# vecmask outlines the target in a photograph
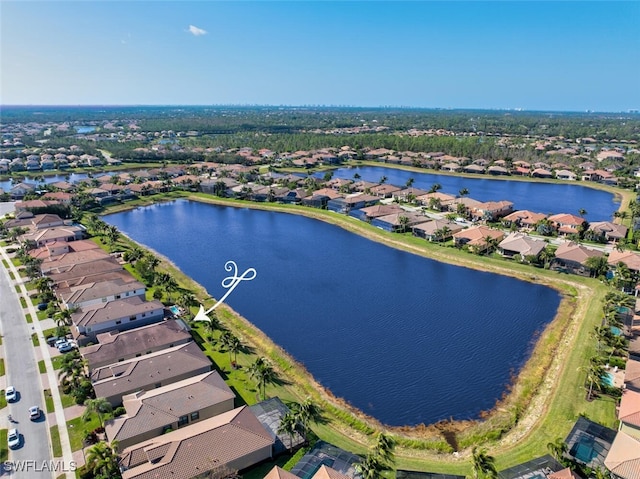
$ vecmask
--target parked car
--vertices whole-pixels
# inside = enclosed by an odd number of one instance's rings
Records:
[[[8,437],[7,435],[8,445],[11,450],[12,449],[19,447],[20,443],[20,435],[17,429],[13,428],[8,431]]]
[[[17,393],[16,389],[12,386],[8,386],[5,391],[5,398],[7,402],[13,402],[17,400]]]
[[[69,352],[75,349],[75,345],[69,342],[65,341],[65,342],[58,345],[57,348],[59,352],[64,353]]]
[[[55,347],[57,347],[57,349],[60,345],[65,344],[68,342],[66,338],[58,338],[54,343]]]
[[[53,347],[56,345],[57,341],[62,339],[56,336],[51,336],[46,339],[46,341],[48,345]]]
[[[48,305],[48,303],[44,302],[43,303],[39,303],[37,306],[37,309],[40,311],[45,311],[47,309]]]
[[[41,411],[39,407],[37,406],[33,406],[29,408],[29,416],[30,420],[34,421],[39,419],[41,415]]]

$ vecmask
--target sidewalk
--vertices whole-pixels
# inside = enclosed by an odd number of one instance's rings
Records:
[[[12,281],[15,286],[19,286],[20,291],[19,295],[26,299],[27,305],[27,309],[33,321],[31,324],[39,340],[39,355],[45,362],[47,371],[46,378],[50,388],[55,410],[52,420],[50,422],[49,427],[57,424],[62,448],[62,458],[65,464],[71,464],[74,459],[71,449],[66,423],[65,413],[57,385],[57,374],[52,365],[49,350],[43,334],[43,328],[37,318],[37,312],[30,299],[30,296],[24,285],[24,280],[20,275],[17,269],[13,264],[10,257],[7,253],[5,247],[0,247],[0,254],[9,266],[9,270],[13,275],[14,279]],[[63,475],[71,479],[75,476],[71,473]],[[42,404],[45,404],[44,395],[44,389],[42,392]],[[49,436],[49,446],[51,447],[51,439]]]

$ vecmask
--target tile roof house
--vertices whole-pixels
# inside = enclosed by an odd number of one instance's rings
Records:
[[[579,216],[577,216],[570,214],[562,213],[554,215],[548,217],[548,220],[552,222],[555,226],[558,232],[558,233],[566,235],[571,234],[580,234],[580,227],[585,224],[585,219]]]
[[[127,281],[120,279],[114,279],[86,283],[72,287],[65,291],[55,290],[56,296],[65,304],[68,309],[85,308],[97,304],[130,297],[138,296],[144,298],[146,287],[143,283],[136,281]]]
[[[604,239],[607,241],[615,242],[626,237],[628,229],[626,226],[606,221],[601,222],[594,222],[589,225],[588,232],[593,232],[596,237]]]
[[[538,257],[539,254],[544,250],[547,245],[545,241],[529,237],[531,236],[516,232],[512,232],[498,244],[498,250],[502,256],[511,258],[518,254],[523,257],[532,256]]]
[[[626,388],[636,392],[640,392],[640,361],[632,360],[631,359],[627,361],[624,379]]]
[[[405,211],[403,208],[396,204],[377,204],[375,205],[350,211],[349,215],[357,218],[363,221],[369,222],[375,218],[376,218],[396,213],[400,213]]]
[[[264,476],[264,479],[300,479],[299,477],[292,473],[283,469],[276,465]]]
[[[542,213],[537,213],[526,210],[518,210],[502,218],[502,222],[504,226],[509,227],[514,224],[519,227],[532,228],[540,221],[546,218],[548,216]]]
[[[487,237],[497,241],[501,241],[505,235],[502,231],[489,228],[485,226],[479,225],[468,228],[453,235],[455,245],[459,247],[466,246],[478,253],[485,251],[489,245],[487,241]]]
[[[51,269],[47,272],[47,276],[51,278],[55,283],[61,285],[58,287],[63,287],[74,284],[81,284],[85,281],[90,280],[91,282],[92,278],[111,273],[114,274],[121,274],[125,271],[115,258],[107,256],[96,260],[87,262],[83,262],[59,268]],[[130,276],[128,272],[125,273]]]
[[[97,260],[112,259],[109,254],[100,249],[91,249],[77,252],[71,250],[67,253],[59,254],[50,257],[44,260],[41,265],[41,270],[44,274],[51,273],[61,273],[79,264],[92,262]]]
[[[424,222],[425,218],[424,214],[403,211],[403,212],[377,217],[372,219],[371,224],[372,225],[387,231],[396,232],[402,232],[405,228],[410,231],[413,225]]]
[[[465,228],[464,227],[454,222],[441,219],[432,220],[414,225],[412,229],[414,235],[425,239],[429,241],[445,241],[452,237],[452,235],[461,231]]]
[[[91,342],[95,342],[97,334],[114,330],[126,330],[158,322],[164,318],[164,306],[159,300],[147,301],[139,295],[127,298],[114,300],[80,308],[71,314],[71,318],[73,325],[71,329],[74,337],[81,346]]]
[[[565,270],[568,272],[585,276],[591,275],[591,270],[586,264],[588,259],[592,257],[602,257],[605,255],[602,251],[586,247],[580,244],[569,241],[561,243],[556,251],[551,267],[556,270]]]
[[[479,205],[472,210],[472,216],[478,219],[489,221],[494,221],[507,215],[513,212],[513,203],[509,201],[489,201]]]
[[[248,407],[244,406],[228,412],[124,449],[120,455],[120,464],[123,479],[154,479],[159,478],[188,479],[204,476],[211,471],[220,472],[223,477],[229,473],[243,470],[271,457],[273,440]]]
[[[640,272],[640,254],[629,251],[620,251],[613,249],[609,255],[608,260],[608,264],[612,266],[618,265],[618,263],[622,263],[626,265],[629,269],[633,271]]]
[[[116,363],[93,370],[90,377],[97,397],[103,397],[115,407],[122,402],[122,396],[143,390],[149,391],[211,370],[211,361],[204,355],[195,342],[190,342],[136,358]]]
[[[79,240],[84,237],[84,231],[82,228],[75,226],[60,226],[58,227],[52,227],[44,229],[39,229],[36,231],[31,233],[27,233],[19,237],[20,242],[32,241],[37,247],[41,247],[49,243],[60,241],[69,242]]]
[[[235,395],[216,370],[211,371],[149,391],[142,390],[122,397],[126,414],[105,422],[105,432],[109,441],[117,441],[119,449],[124,449],[133,445],[163,435],[168,429],[176,430],[199,421],[204,420],[234,409]]]
[[[617,479],[640,479],[640,440],[628,435],[622,431],[619,431],[614,440],[604,462],[604,464],[611,473],[612,478]]]
[[[87,363],[89,371],[114,363],[141,356],[190,342],[192,337],[187,326],[180,320],[168,320],[157,323],[125,331],[112,331],[95,335],[98,343],[80,349],[81,354]]]
[[[629,390],[627,389],[623,391],[617,413],[620,424],[619,430],[640,440],[640,392]]]

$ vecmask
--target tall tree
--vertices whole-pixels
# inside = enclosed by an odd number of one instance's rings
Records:
[[[86,456],[86,467],[93,475],[94,479],[116,479],[121,477],[121,476],[118,464],[118,459],[114,449],[105,442],[99,442],[99,443],[90,448]]]
[[[104,424],[102,413],[103,414],[108,413],[112,411],[112,406],[104,397],[99,397],[94,399],[87,399],[84,404],[87,407],[82,417],[86,420],[90,417],[91,413],[95,412],[98,416],[101,428]]]
[[[276,377],[276,373],[270,363],[263,357],[258,357],[255,361],[248,369],[250,377],[258,381],[258,390],[261,391],[262,400],[266,398],[266,385],[275,381]]]

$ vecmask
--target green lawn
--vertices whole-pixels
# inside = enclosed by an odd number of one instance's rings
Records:
[[[91,414],[89,421],[85,421],[82,417],[75,418],[67,422],[67,425],[72,452],[82,449],[84,439],[86,434],[101,426],[97,414]]]
[[[50,428],[51,441],[52,443],[53,457],[62,457],[62,448],[58,426],[59,425],[55,425]]]
[[[4,376],[6,374],[5,367],[4,358],[0,358],[0,376]]]
[[[46,365],[44,360],[40,360],[38,363],[39,372],[42,374],[46,373]]]
[[[27,304],[25,298],[21,296],[20,298],[20,302],[23,309],[27,307]]]
[[[57,370],[61,368],[62,366],[64,355],[58,355],[60,356],[53,357],[51,360],[54,370]]]
[[[27,323],[31,324],[32,322],[33,324],[33,320],[31,314],[26,314],[25,318],[26,318]]]
[[[54,402],[51,394],[51,390],[49,389],[44,389],[45,405],[46,411],[47,413],[51,413],[55,411]]]
[[[40,321],[44,320],[48,318],[46,309],[45,311],[37,311],[37,319]]]
[[[6,391],[4,390],[0,390],[0,409],[6,408],[7,404],[4,393]]]
[[[9,450],[8,451],[7,441],[8,429],[0,429],[0,462],[4,462],[8,460],[8,456]]]
[[[31,336],[32,341],[34,346],[37,347],[40,345],[39,340],[37,334],[38,333],[33,333]]]
[[[61,392],[60,391],[61,401],[63,408],[66,408],[70,406],[76,405],[76,403],[74,397],[70,395],[65,394]]]

